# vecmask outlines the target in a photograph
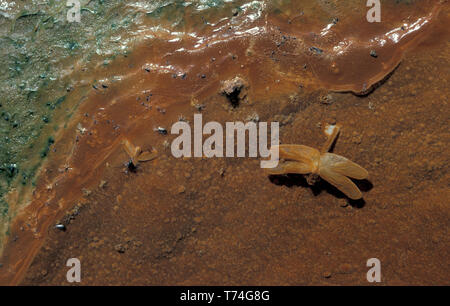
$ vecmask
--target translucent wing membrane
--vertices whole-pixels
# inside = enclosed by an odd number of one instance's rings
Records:
[[[350,179],[343,175],[335,172],[332,169],[325,167],[319,169],[319,175],[325,180],[337,188],[347,196],[351,199],[356,200],[362,198],[362,193],[358,188]]]
[[[307,146],[301,145],[280,145],[272,148],[273,149],[279,148],[279,158],[282,159],[298,161],[305,163],[314,163],[319,160],[320,152],[316,149]]]
[[[129,156],[131,158],[135,158],[139,152],[140,150],[140,148],[138,147],[136,147],[132,144],[131,144],[129,140],[124,140],[123,145],[125,150]]]
[[[322,153],[320,160],[320,168],[326,168],[331,170],[336,173],[356,179],[366,179],[368,176],[368,171],[357,164],[351,161],[346,158],[336,154],[330,153]]]
[[[138,157],[138,161],[143,162],[152,160],[156,158],[157,156],[157,151],[155,150],[151,152],[147,151],[141,153]]]
[[[274,175],[288,174],[291,173],[304,174],[311,173],[313,169],[313,168],[312,164],[308,164],[299,162],[291,161],[287,161],[285,162],[281,162],[277,167],[273,168],[269,168],[266,170],[269,174]]]
[[[369,176],[367,170],[346,158],[336,154],[326,152],[332,144],[339,132],[340,126],[337,124],[329,134],[329,139],[322,149],[322,154],[316,149],[307,146],[290,144],[274,146],[271,149],[273,157],[274,150],[278,150],[280,160],[277,167],[265,170],[270,174],[276,175],[292,173],[305,174],[318,174],[325,180],[340,190],[348,197],[355,200],[362,198],[362,193],[354,183],[348,178],[361,179],[365,179]]]

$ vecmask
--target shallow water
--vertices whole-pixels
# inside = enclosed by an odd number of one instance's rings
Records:
[[[134,46],[145,40],[157,41],[171,35],[189,35],[195,37],[195,33],[185,31],[186,13],[199,30],[206,26],[205,19],[219,20],[233,9],[244,5],[252,18],[256,18],[264,4],[258,2],[202,1],[185,2],[181,1],[81,1],[81,23],[68,23],[66,19],[67,9],[64,1],[31,1],[27,2],[9,1],[1,1],[0,6],[0,48],[2,72],[0,78],[1,113],[0,128],[0,214],[2,233],[8,232],[6,225],[19,207],[5,198],[6,193],[13,188],[17,188],[20,202],[26,201],[25,195],[30,188],[35,188],[37,170],[46,157],[55,133],[69,121],[81,98],[68,97],[73,89],[88,90],[96,81],[96,77],[104,77],[101,67],[107,67],[115,58],[125,56],[132,51]],[[87,71],[97,73],[89,76],[79,73]],[[123,76],[117,75],[111,78],[119,81]]]

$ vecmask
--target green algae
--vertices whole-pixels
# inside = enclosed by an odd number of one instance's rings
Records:
[[[38,167],[42,161],[31,157],[38,155],[45,158],[48,154],[49,148],[47,139],[52,131],[48,124],[53,123],[52,115],[57,109],[62,107],[67,99],[67,89],[74,80],[62,77],[62,72],[79,60],[87,66],[100,59],[106,66],[120,54],[126,54],[130,51],[125,47],[129,40],[118,43],[110,38],[125,32],[131,38],[142,23],[142,18],[148,17],[172,21],[173,27],[180,23],[180,17],[184,18],[186,7],[200,15],[206,9],[230,9],[237,6],[220,0],[184,2],[186,1],[157,1],[145,4],[139,2],[105,1],[81,1],[81,23],[70,23],[66,21],[67,8],[64,1],[51,0],[46,2],[33,1],[17,4],[0,12],[0,62],[2,71],[0,78],[0,165],[15,165],[25,174],[19,179],[4,167],[0,171],[0,199],[15,180],[23,184],[29,181],[35,172],[30,170]],[[70,118],[70,114],[62,119]],[[216,16],[216,12],[209,13]],[[246,1],[237,1],[243,4]]]

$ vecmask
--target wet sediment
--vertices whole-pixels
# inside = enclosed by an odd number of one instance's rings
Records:
[[[2,259],[1,284],[16,284],[22,282],[28,268],[45,242],[47,246],[35,266],[43,265],[64,240],[61,235],[70,234],[69,243],[82,238],[76,233],[71,233],[71,224],[99,246],[86,253],[89,261],[102,250],[119,262],[120,253],[104,246],[114,243],[122,246],[115,249],[140,253],[137,270],[149,260],[152,264],[149,271],[166,271],[164,277],[151,281],[142,276],[141,282],[156,284],[174,283],[169,273],[177,261],[183,262],[209,248],[212,253],[231,251],[229,260],[245,253],[235,242],[249,241],[248,247],[261,251],[289,245],[291,252],[302,252],[293,244],[305,242],[285,240],[292,235],[282,236],[277,223],[273,228],[277,233],[266,232],[270,246],[252,234],[258,228],[257,222],[270,226],[272,206],[287,205],[286,211],[273,213],[282,220],[292,213],[298,215],[290,188],[276,191],[281,199],[291,199],[281,204],[270,199],[277,185],[264,178],[257,163],[250,160],[175,160],[166,145],[174,137],[160,134],[157,127],[168,128],[182,116],[191,121],[194,113],[202,111],[205,121],[244,121],[256,112],[261,121],[280,121],[284,127],[282,142],[319,144],[320,129],[297,136],[300,127],[307,130],[324,121],[344,121],[348,131],[364,130],[375,138],[391,107],[400,111],[402,106],[386,101],[375,120],[370,108],[358,106],[363,99],[347,93],[320,99],[327,90],[363,94],[392,73],[406,52],[422,42],[430,43],[430,33],[447,33],[442,25],[448,21],[448,11],[437,1],[425,1],[409,6],[394,7],[386,10],[386,23],[369,24],[357,12],[335,19],[345,9],[337,4],[328,14],[329,24],[308,14],[308,8],[297,17],[298,7],[249,21],[245,12],[216,23],[192,35],[168,33],[143,41],[125,58],[119,59],[106,69],[100,69],[89,93],[74,92],[75,100],[83,100],[76,114],[55,139],[48,161],[39,178],[30,203],[14,221]],[[161,153],[159,158],[139,166],[137,173],[126,173],[127,156],[121,143],[126,139],[146,150],[156,149]],[[246,81],[246,99],[237,105],[231,105],[228,97],[223,95],[223,82],[237,77]],[[208,281],[220,283],[214,273],[202,275],[186,270],[178,283],[196,284]],[[254,219],[233,238],[232,227],[238,214],[245,214],[251,204],[250,214]],[[54,232],[53,225],[67,217],[66,210],[77,206],[86,220],[77,217],[66,219],[67,232]],[[370,143],[366,143],[356,157],[370,164],[376,154],[370,153]],[[263,278],[242,278],[245,283],[268,281],[264,276],[277,271],[260,271],[261,267],[249,265]],[[35,267],[24,283],[44,282],[49,271],[41,278]],[[326,211],[333,219],[331,208],[311,208],[309,223],[318,218],[321,211]],[[303,198],[308,207],[317,200],[298,187],[294,193]],[[355,142],[348,135],[341,148],[350,153]],[[308,228],[294,229],[297,221],[291,220],[290,230],[306,237]],[[254,179],[256,185],[244,191],[237,185]],[[435,91],[415,94],[423,98],[440,96]],[[225,283],[237,284],[238,279],[232,272]],[[208,263],[222,275],[221,268],[211,258]],[[366,126],[355,119],[353,111],[365,118]],[[395,98],[401,99],[403,93],[391,87]],[[330,225],[342,226],[347,215]],[[103,283],[92,275],[90,281],[93,285]],[[48,236],[58,240],[57,245],[46,241]],[[63,282],[59,274],[48,281]],[[386,94],[368,98],[374,103]],[[316,201],[330,202],[329,194]],[[109,275],[104,280],[121,283]],[[287,260],[287,253],[280,254],[279,260]],[[372,169],[378,180],[382,175],[379,171]],[[187,23],[185,29],[194,29],[196,25]],[[108,182],[105,188],[98,186],[103,180]],[[395,193],[394,189],[374,193]],[[118,224],[105,222],[108,216]],[[142,244],[147,245],[142,253],[138,251]],[[96,232],[104,233],[105,237],[97,238]],[[271,236],[281,240],[274,245]],[[215,244],[222,238],[222,249]],[[408,201],[415,196],[405,193]],[[228,192],[219,197],[222,188]],[[154,253],[149,246],[162,251]],[[101,219],[106,223],[105,227],[98,223]],[[404,85],[401,76],[396,82]],[[417,107],[427,107],[421,101]],[[231,235],[227,239],[220,231]],[[81,231],[84,226],[93,229]]]

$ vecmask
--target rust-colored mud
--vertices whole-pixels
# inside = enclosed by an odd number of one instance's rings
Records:
[[[82,284],[184,284],[239,285],[366,284],[366,259],[376,257],[382,261],[384,284],[448,284],[449,160],[447,149],[449,141],[448,81],[449,13],[445,2],[421,1],[410,5],[390,6],[384,10],[385,23],[368,24],[362,11],[341,14],[346,7],[335,4],[339,21],[333,22],[334,15],[318,18],[308,17],[316,8],[302,9],[293,5],[291,14],[272,14],[235,30],[232,19],[226,19],[214,35],[206,29],[195,38],[185,37],[179,41],[168,42],[171,36],[142,42],[127,58],[117,59],[113,66],[85,72],[87,79],[101,79],[84,99],[76,117],[60,132],[30,203],[15,220],[1,262],[0,284],[66,284],[66,259],[76,257],[82,261]],[[159,134],[154,128],[168,128],[182,116],[192,122],[193,114],[202,111],[204,121],[245,121],[258,115],[260,121],[280,121],[281,142],[319,147],[324,141],[321,124],[338,122],[344,127],[333,151],[369,169],[371,183],[362,183],[364,201],[348,203],[341,193],[323,182],[310,189],[301,176],[268,178],[255,159],[175,159],[166,146],[175,136]],[[145,150],[157,149],[159,158],[139,165],[136,173],[126,172],[125,164],[129,158],[121,144],[125,138]],[[240,75],[248,84],[247,98],[234,108],[220,92],[221,82]],[[381,85],[366,97],[329,91],[349,91],[366,94],[374,84]],[[65,232],[52,228],[58,221],[67,225]],[[378,57],[369,55],[374,49]]]

